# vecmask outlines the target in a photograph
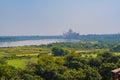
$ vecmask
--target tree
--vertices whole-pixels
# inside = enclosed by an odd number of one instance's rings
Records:
[[[87,64],[87,60],[86,59],[81,57],[80,55],[73,52],[73,53],[70,54],[65,57],[65,66],[69,67],[68,68],[74,69],[85,68],[83,67]]]
[[[119,44],[115,46],[110,50],[116,52],[120,52],[120,44]]]
[[[84,73],[82,69],[77,70],[73,69],[68,70],[70,69],[66,70],[64,74],[63,75],[63,79],[61,80],[85,80],[86,75]]]
[[[116,69],[114,68],[118,68],[116,67],[118,66],[113,63],[103,63],[100,67],[99,72],[101,75],[103,80],[110,80],[111,76],[111,70]]]
[[[101,76],[100,75],[97,71],[92,68],[88,66],[86,66],[85,70],[84,68],[84,73],[86,73],[86,75],[85,80],[101,80]]]
[[[15,79],[17,75],[17,71],[14,67],[7,65],[0,65],[0,77],[6,80],[14,80]]]
[[[110,52],[105,52],[98,54],[98,57],[100,57],[102,61],[102,62],[107,63],[108,63],[108,60],[113,56],[115,56]]]
[[[97,67],[97,68],[101,65],[102,61],[101,62],[100,58],[92,58],[91,60],[90,58],[89,65],[92,67]]]
[[[4,58],[0,58],[0,64],[6,64],[7,62]]]
[[[59,76],[59,69],[61,73],[62,70],[60,69],[62,66],[55,63],[55,61],[54,57],[45,55],[42,56],[41,55],[38,61],[38,65],[37,63],[35,67],[36,71],[35,69],[35,74],[39,75],[46,80],[58,80]]]
[[[117,56],[115,55],[111,57],[106,61],[110,63],[115,63],[116,64],[120,59],[120,58],[117,54]]]
[[[44,80],[39,76],[34,76],[30,74],[25,74],[22,76],[22,80]]]
[[[69,51],[59,47],[53,47],[52,50],[53,55],[56,56],[63,56],[67,54],[68,52],[69,54]]]

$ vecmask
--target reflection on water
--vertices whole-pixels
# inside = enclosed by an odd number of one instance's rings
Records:
[[[61,39],[45,39],[43,40],[30,40],[22,41],[8,42],[0,42],[0,47],[6,47],[19,46],[32,45],[37,45],[46,44],[58,42],[72,42],[70,41],[74,42],[76,40],[70,40],[72,41]]]

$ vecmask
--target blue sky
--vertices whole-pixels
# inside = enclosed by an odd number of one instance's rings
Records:
[[[105,34],[120,33],[120,0],[0,0],[0,36],[5,36],[24,35],[60,35],[64,32],[71,28],[72,29],[75,31],[80,33],[81,34]]]

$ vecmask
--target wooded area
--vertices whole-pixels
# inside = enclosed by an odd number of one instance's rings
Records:
[[[112,70],[120,67],[120,53],[119,49],[120,49],[119,43],[115,43],[89,42],[64,42],[60,43],[54,43],[46,45],[34,46],[13,47],[1,48],[0,49],[0,79],[3,80],[110,80],[111,78],[111,72]]]

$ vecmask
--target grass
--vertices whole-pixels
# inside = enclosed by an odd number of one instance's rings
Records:
[[[113,54],[120,56],[120,52],[116,52]]]
[[[20,47],[12,47],[0,48],[0,57],[7,57],[8,59],[7,60],[7,64],[16,67],[14,68],[19,68],[24,69],[26,65],[27,60],[28,61],[35,62],[36,63],[38,59],[36,56],[40,54],[46,54],[50,53],[50,49],[46,48],[43,48],[31,46],[24,46]],[[18,58],[23,56],[31,56],[31,58],[30,59],[26,58]],[[11,58],[12,56],[13,58],[14,59]]]
[[[32,57],[34,58],[28,59],[15,59],[7,60],[7,64],[15,67],[15,68],[19,68],[24,69],[26,65],[26,62],[29,61],[36,63],[37,63],[38,58]]]
[[[50,49],[46,48],[43,48],[31,46],[24,46],[20,47],[10,47],[4,48],[0,48],[0,57],[2,57],[8,55],[12,55],[10,54],[14,55],[18,56],[16,55],[22,55],[20,56],[24,55],[23,56],[28,54],[31,55],[37,55],[42,53],[46,53],[46,54],[50,53]]]
[[[12,59],[14,60],[10,60],[6,61],[8,62],[8,65],[14,66],[16,68],[21,68],[21,69],[25,68],[25,62],[28,60],[24,59]]]
[[[93,57],[93,58],[97,57],[97,54],[82,54],[82,57]]]
[[[38,56],[40,54],[37,53],[33,53],[35,54],[18,54],[15,56]]]

